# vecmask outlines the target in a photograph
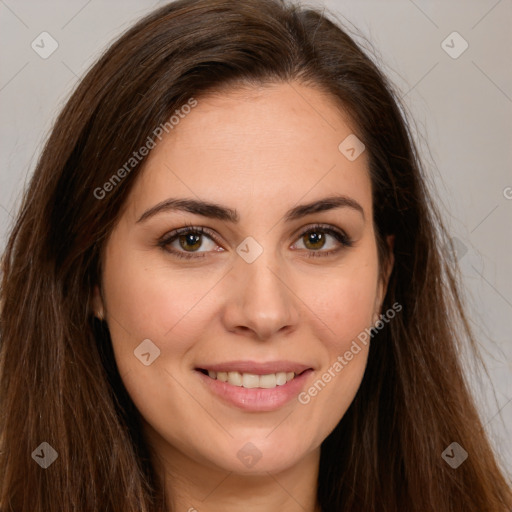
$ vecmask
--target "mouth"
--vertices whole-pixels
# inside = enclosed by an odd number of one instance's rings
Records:
[[[302,391],[314,369],[306,365],[287,362],[257,363],[246,361],[239,361],[230,363],[200,366],[195,368],[195,372],[211,394],[231,406],[235,406],[246,411],[259,412],[276,410],[288,403]]]
[[[233,386],[242,387],[249,389],[259,388],[264,389],[270,389],[284,385],[303,373],[308,370],[303,371],[298,374],[294,372],[283,372],[271,373],[260,375],[247,372],[231,371],[227,372],[223,371],[216,371],[197,368],[200,372],[212,379],[227,383]]]

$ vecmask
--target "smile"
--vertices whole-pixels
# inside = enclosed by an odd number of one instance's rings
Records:
[[[284,385],[288,382],[295,378],[296,374],[293,372],[282,372],[260,375],[249,373],[243,373],[236,371],[224,372],[220,371],[218,372],[210,370],[199,370],[201,371],[212,379],[228,383],[234,386],[243,387],[247,389],[260,388],[269,389]]]
[[[273,411],[282,407],[293,400],[304,388],[313,370],[309,365],[279,361],[264,363],[256,363],[249,361],[237,361],[228,363],[196,367],[195,372],[205,386],[208,393],[230,406],[234,406],[245,411],[258,412]]]

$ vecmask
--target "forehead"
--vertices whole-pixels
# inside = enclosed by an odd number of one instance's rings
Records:
[[[363,205],[366,211],[371,209],[371,186],[368,172],[366,151],[351,162],[339,148],[340,143],[354,134],[355,126],[328,95],[317,90],[297,83],[289,84],[282,83],[264,87],[237,89],[197,98],[197,105],[188,114],[180,116],[178,123],[151,151],[131,195],[133,216],[143,208],[172,196],[198,197],[231,206],[242,212],[261,208],[263,200],[267,206],[288,206],[302,200],[312,200],[334,192],[351,196]]]

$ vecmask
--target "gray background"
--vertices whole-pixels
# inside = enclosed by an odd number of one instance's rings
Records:
[[[471,0],[449,1],[403,0],[355,1],[335,0],[322,2],[311,0],[311,5],[323,5],[337,14],[343,23],[352,23],[368,37],[378,54],[378,63],[397,86],[413,118],[416,134],[433,184],[438,192],[438,201],[451,235],[455,238],[467,296],[470,318],[479,339],[491,379],[468,370],[484,422],[504,466],[512,475],[512,306],[511,237],[512,203],[512,76],[510,51],[512,47],[512,0]],[[0,0],[0,131],[0,252],[3,248],[24,185],[33,170],[40,150],[55,117],[79,79],[112,39],[130,26],[132,22],[163,2],[148,1],[64,0],[56,1]],[[58,49],[49,57],[43,60],[30,46],[44,30],[58,42]],[[456,30],[470,46],[459,57],[453,58],[443,49],[442,42]],[[445,44],[452,46],[451,52],[459,52],[463,41],[450,37]]]

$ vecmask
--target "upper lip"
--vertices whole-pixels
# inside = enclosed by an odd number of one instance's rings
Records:
[[[294,372],[295,374],[299,374],[306,370],[311,369],[310,365],[284,360],[259,363],[254,361],[242,360],[212,364],[208,364],[197,366],[197,369],[201,369],[218,372],[232,372],[249,373],[257,375],[262,375],[283,372]]]

